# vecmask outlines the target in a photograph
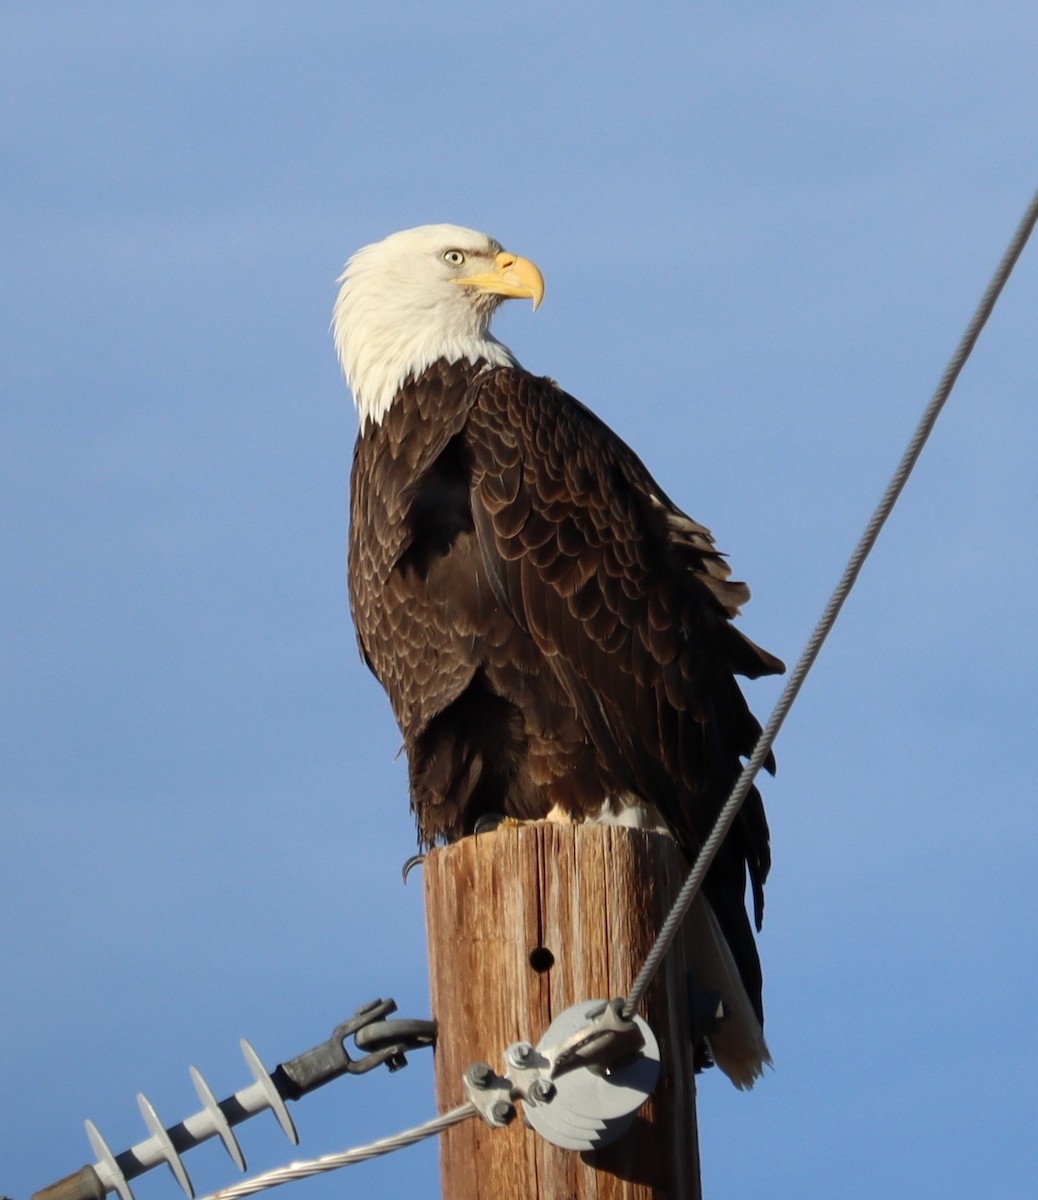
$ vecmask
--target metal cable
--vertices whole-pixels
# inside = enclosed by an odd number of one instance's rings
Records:
[[[803,683],[854,584],[863,565],[904,486],[957,379],[970,354],[1038,220],[1038,196],[1036,192],[953,355],[888,486],[852,554],[849,561],[749,758],[704,844],[631,989],[622,1012],[626,1020],[634,1015],[689,909],[720,846],[731,827]]]
[[[474,1104],[468,1102],[423,1124],[359,1147],[309,1160],[300,1161],[261,1174],[210,1194],[203,1200],[236,1200],[296,1180],[326,1173],[401,1149],[436,1135],[478,1114]]]

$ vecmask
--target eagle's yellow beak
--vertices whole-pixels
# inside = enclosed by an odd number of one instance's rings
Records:
[[[509,298],[532,298],[534,311],[539,305],[544,295],[544,282],[540,271],[531,260],[506,252],[496,254],[494,269],[483,273],[457,278],[452,281],[460,286],[472,287],[487,293],[497,294]]]

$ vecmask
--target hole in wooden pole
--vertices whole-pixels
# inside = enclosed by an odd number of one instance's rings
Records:
[[[531,967],[537,974],[542,974],[548,971],[554,965],[555,959],[553,954],[547,947],[541,946],[537,946],[530,952],[529,961]]]

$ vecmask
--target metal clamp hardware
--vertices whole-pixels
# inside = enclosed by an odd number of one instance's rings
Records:
[[[497,1075],[487,1063],[479,1062],[471,1065],[463,1077],[463,1084],[468,1098],[485,1122],[494,1127],[503,1127],[511,1123],[517,1113],[511,1098],[511,1083],[507,1077]]]
[[[506,1125],[514,1115],[513,1101],[522,1100],[526,1122],[552,1144],[572,1150],[587,1150],[613,1142],[629,1129],[636,1112],[654,1088],[660,1069],[659,1047],[651,1030],[640,1016],[626,1021],[622,1015],[623,1000],[592,1001],[572,1006],[553,1021],[536,1047],[526,1042],[513,1043],[504,1051],[505,1073],[499,1076],[485,1063],[471,1064],[463,1079],[466,1094],[488,1125]]]
[[[615,999],[608,1002],[597,1004],[586,1010],[587,1024],[576,1030],[553,1050],[551,1072],[553,1078],[578,1066],[584,1066],[607,1075],[620,1064],[636,1059],[646,1042],[640,1025],[634,1020],[627,1020],[622,1016],[623,1000]]]
[[[342,1074],[361,1075],[384,1064],[392,1072],[406,1065],[405,1052],[435,1043],[436,1027],[433,1021],[401,1020],[389,1021],[382,1019],[397,1009],[395,1001],[389,999],[374,1001],[356,1011],[353,1017],[337,1026],[327,1041],[283,1064],[273,1074],[285,1099],[296,1099]],[[369,1051],[362,1058],[351,1058],[344,1045],[351,1035],[359,1049]]]

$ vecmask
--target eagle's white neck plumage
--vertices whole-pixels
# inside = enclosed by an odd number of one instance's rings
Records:
[[[512,352],[489,333],[490,320],[502,298],[455,286],[451,277],[455,273],[442,256],[452,249],[491,258],[502,249],[499,244],[485,235],[454,225],[429,225],[395,234],[360,250],[350,258],[339,281],[341,286],[333,311],[332,329],[339,360],[355,400],[362,432],[369,421],[380,425],[403,383],[442,358],[452,362],[485,360],[492,365],[517,365]]]

